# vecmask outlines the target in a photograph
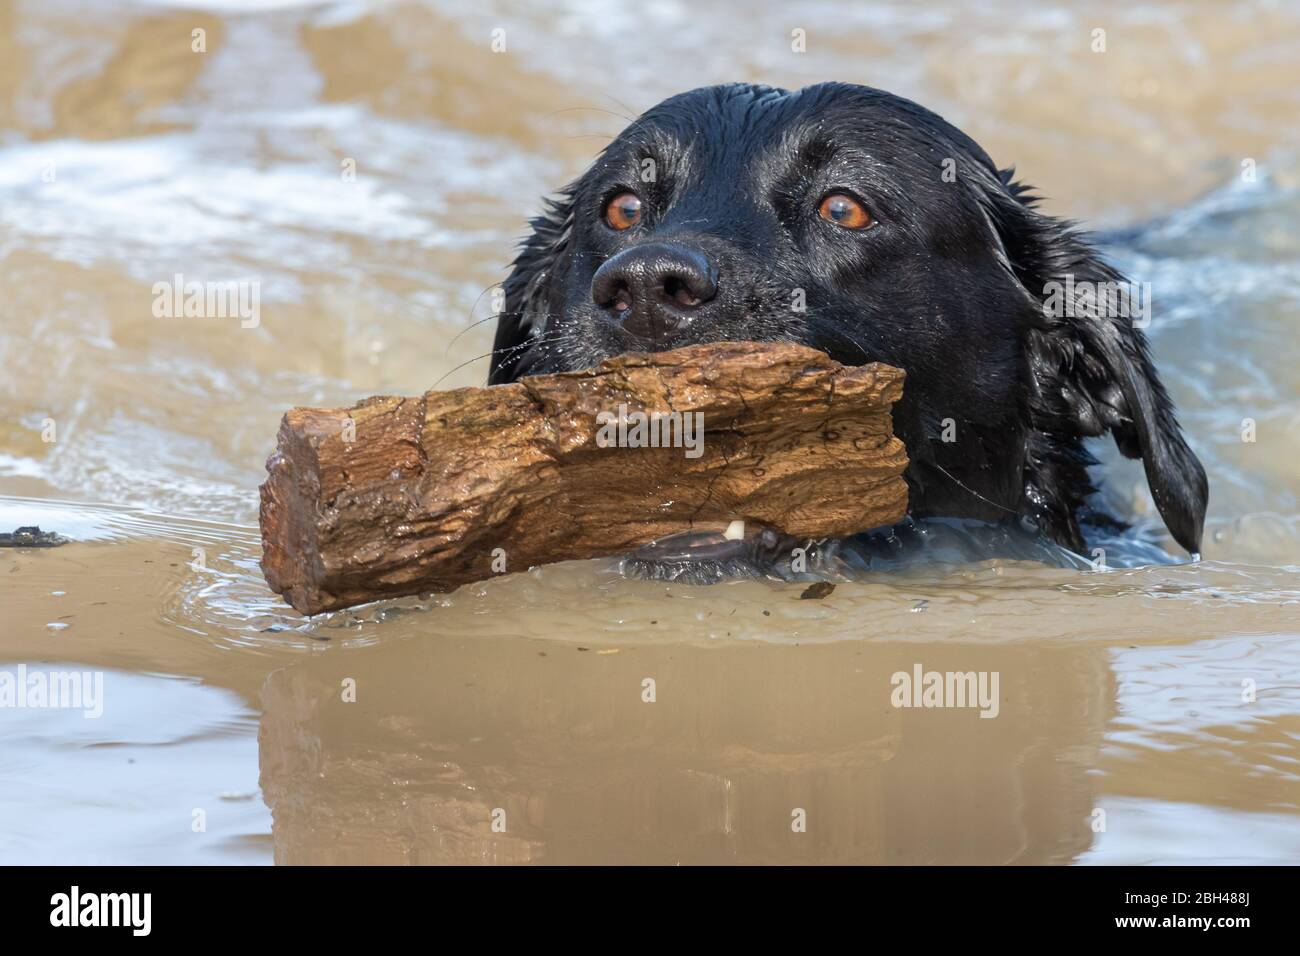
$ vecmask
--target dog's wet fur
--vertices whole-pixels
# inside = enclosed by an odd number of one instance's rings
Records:
[[[615,354],[723,340],[800,342],[850,365],[879,360],[907,371],[904,396],[894,409],[894,430],[908,448],[909,513],[913,519],[963,519],[1037,534],[1074,553],[1086,552],[1085,527],[1114,520],[1093,512],[1090,467],[1096,463],[1083,441],[1109,433],[1124,456],[1142,459],[1155,503],[1174,539],[1189,552],[1198,553],[1208,492],[1204,469],[1186,443],[1139,328],[1127,317],[1090,315],[1086,302],[1073,310],[1044,310],[1052,283],[1125,283],[1072,223],[1036,212],[1036,197],[967,136],[926,108],[878,89],[828,82],[794,91],[744,84],[709,87],[671,97],[637,119],[536,219],[505,284],[505,306],[498,322],[489,382],[590,367]],[[845,195],[862,205],[873,224],[849,229],[820,213],[827,197]],[[631,193],[640,200],[639,222],[619,230],[606,217],[611,199]],[[742,561],[714,561],[706,580],[746,566]],[[638,570],[681,566],[650,558]]]

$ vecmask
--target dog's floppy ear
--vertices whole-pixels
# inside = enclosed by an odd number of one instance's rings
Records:
[[[505,298],[504,307],[498,318],[488,384],[506,383],[525,375],[538,356],[535,348],[545,336],[551,278],[568,245],[572,226],[572,187],[554,200],[548,200],[544,212],[529,222],[533,231],[523,243],[504,285]]]
[[[1122,275],[1104,263],[1071,223],[1035,212],[1035,200],[1007,169],[988,184],[987,210],[999,234],[1016,278],[1039,307],[1039,315],[1026,332],[1033,391],[1029,412],[1035,432],[1053,435],[1092,437],[1110,431],[1124,456],[1142,459],[1155,504],[1175,540],[1190,553],[1199,553],[1208,489],[1205,471],[1183,438],[1172,404],[1152,363],[1144,333],[1135,324],[1139,310]],[[1067,455],[1037,463],[1050,470],[1073,467],[1081,472],[1087,463]],[[1038,444],[1038,451],[1051,458],[1050,441]]]

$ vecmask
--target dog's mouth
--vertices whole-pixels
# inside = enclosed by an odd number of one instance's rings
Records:
[[[680,574],[688,574],[704,565],[733,568],[746,567],[756,569],[769,567],[783,554],[788,554],[800,541],[771,528],[735,520],[725,531],[694,530],[678,533],[641,546],[627,556],[626,562],[632,569],[649,570],[652,577],[676,577]]]

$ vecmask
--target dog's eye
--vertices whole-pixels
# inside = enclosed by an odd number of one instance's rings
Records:
[[[855,198],[843,193],[835,193],[825,197],[819,207],[819,215],[826,220],[847,229],[860,230],[872,225],[874,221],[869,212]]]
[[[640,220],[642,204],[640,199],[634,194],[630,192],[625,192],[617,195],[610,200],[605,209],[605,218],[608,225],[615,230],[625,230],[637,224]]]

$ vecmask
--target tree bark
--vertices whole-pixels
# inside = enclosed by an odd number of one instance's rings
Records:
[[[903,372],[880,364],[846,368],[819,351],[788,343],[716,343],[667,352],[618,356],[588,371],[531,377],[502,386],[369,399],[350,409],[295,408],[284,416],[261,495],[262,569],[271,588],[306,615],[394,596],[453,590],[462,584],[550,562],[616,555],[682,531],[721,531],[740,519],[749,533],[767,527],[801,539],[841,536],[896,522],[906,513],[905,448],[892,434],[890,408],[902,395]],[[617,447],[620,405],[625,413],[624,444],[636,444],[639,413],[653,415],[659,443],[680,447]],[[653,440],[648,421],[639,434],[642,445]],[[698,434],[673,425],[703,424]]]

